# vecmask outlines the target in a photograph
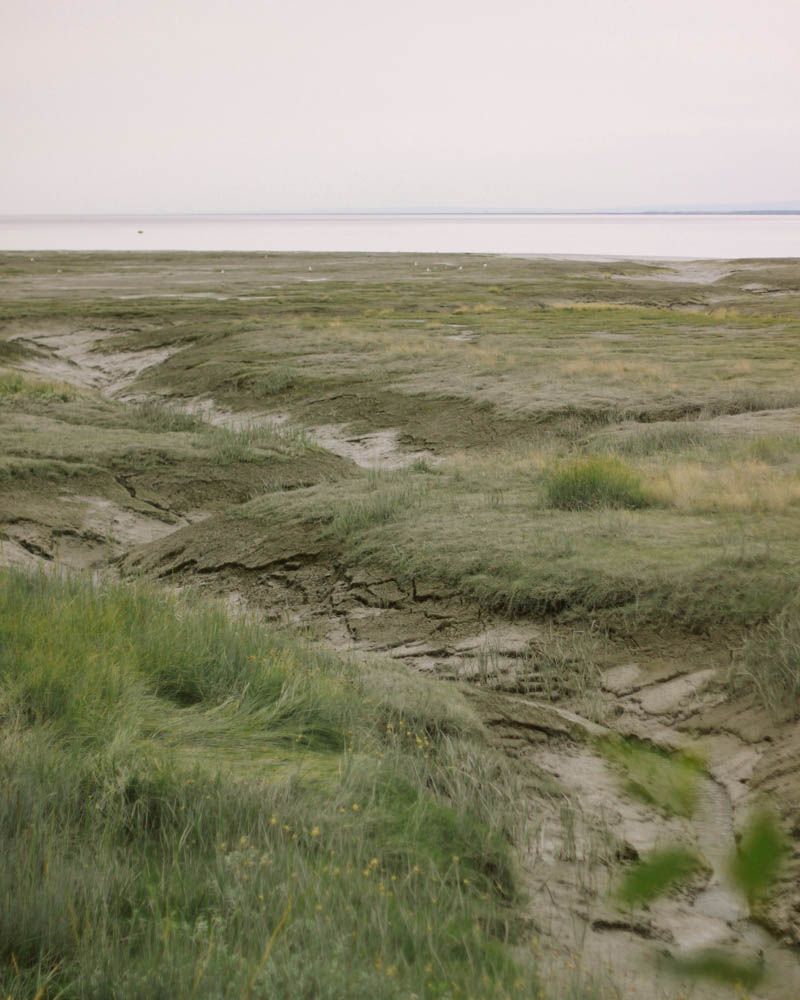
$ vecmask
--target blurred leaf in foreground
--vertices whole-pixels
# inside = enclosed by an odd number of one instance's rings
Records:
[[[626,791],[631,795],[658,808],[667,815],[692,816],[697,805],[698,785],[702,770],[702,763],[691,754],[684,752],[671,754],[629,739],[609,738],[601,742],[600,747],[605,757],[621,771],[624,778]]]
[[[708,979],[721,983],[746,989],[752,989],[762,978],[764,971],[763,957],[756,959],[748,959],[730,954],[717,949],[708,949],[694,955],[680,958],[672,956],[664,961],[664,968],[678,976],[694,979]]]
[[[676,846],[653,852],[627,871],[618,892],[619,898],[629,906],[646,904],[705,867],[703,862],[697,854],[684,848]]]
[[[786,839],[774,814],[767,810],[761,810],[751,816],[742,834],[735,854],[731,861],[730,872],[733,879],[745,894],[751,904],[764,897],[779,873],[787,850]]]

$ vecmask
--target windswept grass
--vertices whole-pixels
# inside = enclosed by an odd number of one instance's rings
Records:
[[[440,255],[58,255],[5,257],[0,351],[7,366],[36,359],[42,329],[94,329],[96,355],[168,349],[169,360],[142,371],[125,391],[165,402],[137,405],[15,373],[0,383],[0,524],[55,552],[60,538],[96,549],[87,498],[139,518],[173,513],[190,522],[172,536],[137,547],[125,565],[225,587],[229,571],[254,600],[274,601],[266,582],[276,566],[322,569],[395,581],[404,599],[384,616],[388,639],[406,627],[405,601],[423,595],[433,624],[441,603],[444,638],[494,615],[527,616],[553,628],[522,662],[531,692],[588,711],[600,664],[593,638],[608,635],[610,656],[671,658],[702,646],[714,666],[750,632],[733,679],[780,715],[794,714],[798,695],[794,601],[800,584],[797,263],[740,262],[714,284],[681,279],[679,266]],[[186,603],[162,604],[145,591],[86,591],[55,581],[26,591],[17,585],[0,690],[0,849],[11,862],[0,869],[1,995],[105,996],[496,997],[531,993],[534,979],[508,958],[515,931],[511,785],[461,703],[444,706],[435,686],[404,685],[396,675],[357,671],[278,636]],[[403,445],[437,456],[403,471],[371,475],[267,420],[284,405],[296,426],[346,425],[357,434],[392,428]],[[615,761],[633,789],[666,811],[690,813],[692,774],[640,746],[624,746]],[[198,402],[227,428],[183,412]]]
[[[573,376],[583,376],[618,379],[663,378],[666,373],[666,365],[643,359],[603,359],[581,358],[564,364],[561,369],[563,374]]]
[[[519,823],[514,786],[501,763],[481,744],[480,729],[460,702],[410,678],[375,682],[341,662],[244,620],[230,621],[215,607],[179,601],[143,588],[4,572],[0,584],[0,972],[3,997],[157,998],[432,997],[538,997],[533,969],[518,966],[507,944],[518,934],[514,905],[517,892],[510,840]]]
[[[254,493],[273,474],[280,480],[306,461],[306,468],[298,475],[313,480],[315,463],[322,476],[334,463],[297,427],[274,426],[264,422],[243,422],[241,426],[220,427],[166,398],[124,404],[104,398],[89,390],[78,393],[69,387],[64,392],[50,383],[41,383],[18,376],[9,376],[6,396],[0,391],[0,435],[9,443],[0,459],[0,467],[23,462],[30,471],[43,464],[52,469],[59,464],[94,469],[94,477],[104,472],[140,474],[147,470],[181,469],[195,497],[206,482],[213,481],[214,473],[199,472],[200,466],[238,467],[238,481],[251,480]]]
[[[711,417],[723,414],[731,415],[781,409],[795,408],[800,406],[800,391],[795,388],[775,389],[764,389],[747,387],[707,403],[703,408],[700,415],[704,417]]]

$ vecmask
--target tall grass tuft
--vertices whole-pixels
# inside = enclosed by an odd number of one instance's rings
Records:
[[[581,510],[595,508],[643,508],[650,502],[637,473],[618,459],[612,457],[598,456],[577,459],[562,465],[545,475],[544,484],[546,500],[550,507],[566,510]]]
[[[731,674],[734,690],[749,689],[754,691],[763,705],[778,719],[800,719],[800,594],[779,613],[769,622],[752,633],[745,642]]]
[[[469,996],[480,981],[480,995],[491,1000],[540,996],[534,969],[520,965],[511,948],[518,933],[516,875],[509,841],[518,824],[518,793],[503,761],[489,752],[468,709],[456,710],[424,682],[371,674],[245,619],[230,620],[214,606],[131,585],[96,586],[86,579],[31,576],[6,570],[0,574],[0,964],[0,995],[4,997],[156,998],[378,998]]]
[[[152,399],[143,401],[132,405],[131,411],[137,426],[144,430],[156,432],[196,432],[205,430],[209,427],[202,418],[165,401]]]

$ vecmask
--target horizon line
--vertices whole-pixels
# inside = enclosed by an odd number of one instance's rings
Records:
[[[222,211],[204,211],[146,210],[136,211],[8,212],[0,210],[0,219],[62,219],[85,218],[131,218],[230,217],[313,218],[426,217],[549,216],[718,216],[779,215],[800,215],[800,205],[795,207],[711,208],[584,209],[520,210],[510,209],[364,210],[344,211],[340,210]]]

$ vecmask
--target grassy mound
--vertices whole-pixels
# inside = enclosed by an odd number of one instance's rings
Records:
[[[131,586],[98,587],[84,580],[6,572],[0,578],[0,947],[0,993],[5,997],[155,998],[198,997],[501,997],[538,995],[533,972],[512,960],[516,891],[512,851],[515,793],[501,762],[482,744],[479,725],[450,692],[445,703],[433,687],[397,674],[358,673],[345,663],[244,620],[231,621],[218,609]]]
[[[641,508],[648,505],[648,499],[638,474],[617,458],[600,456],[578,459],[562,465],[545,478],[545,488],[547,501],[550,507],[566,510],[577,510],[608,507],[613,508]]]

